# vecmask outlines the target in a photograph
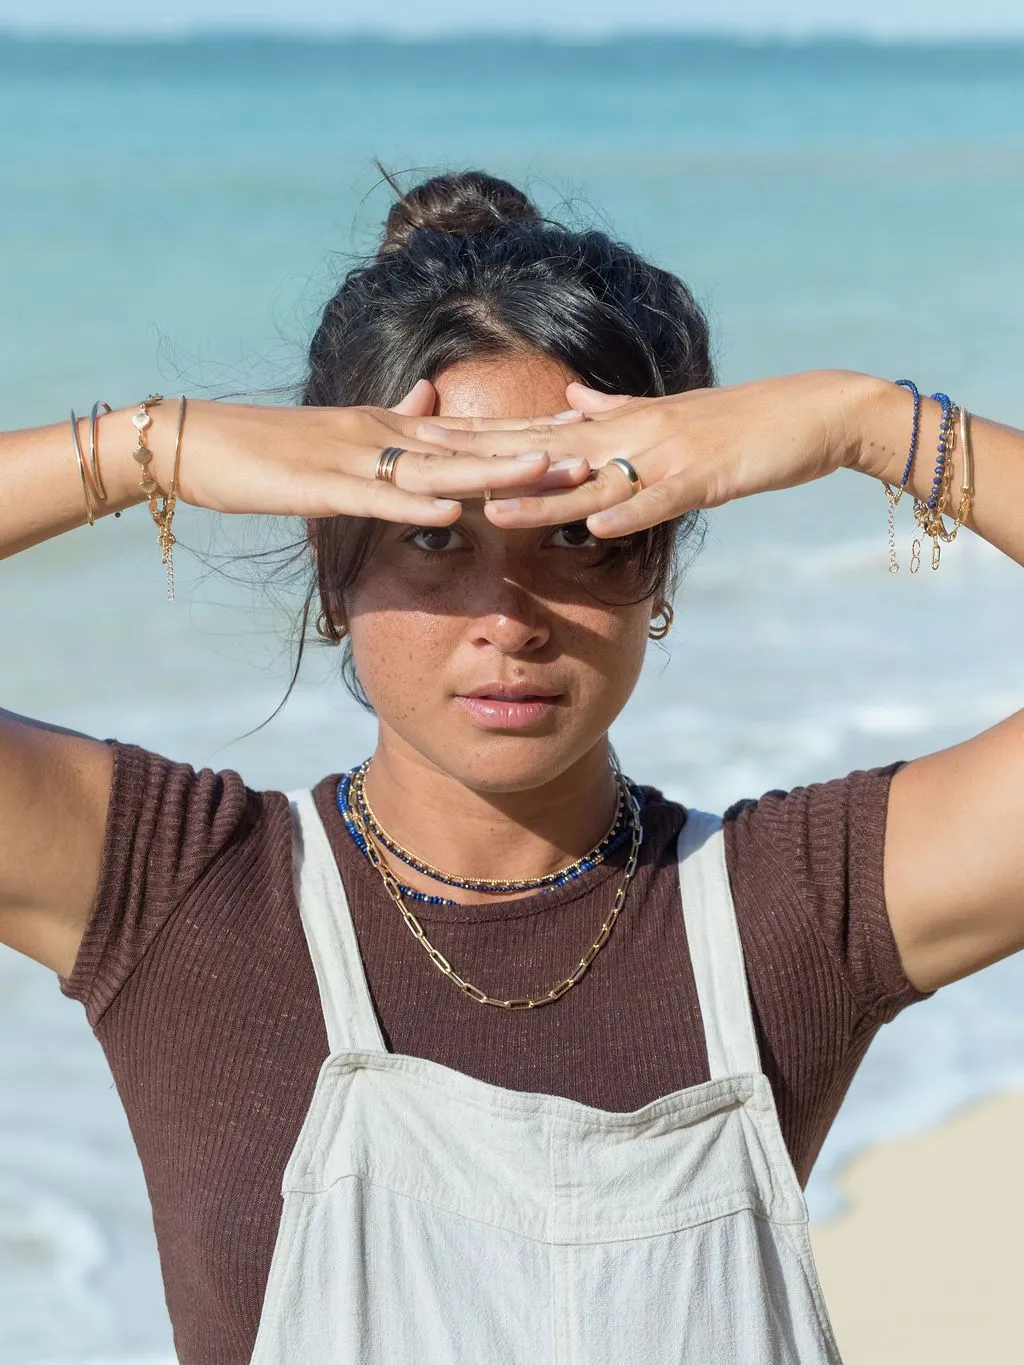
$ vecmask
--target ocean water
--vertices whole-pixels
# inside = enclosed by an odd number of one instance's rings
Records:
[[[916,379],[987,415],[1024,426],[1024,47],[882,49],[850,44],[769,47],[657,39],[571,47],[543,43],[293,44],[228,38],[158,46],[0,42],[0,421],[7,427],[59,420],[98,397],[124,404],[155,388],[219,393],[295,383],[316,314],[350,255],[370,248],[387,205],[371,160],[400,172],[477,165],[524,183],[547,208],[604,224],[685,277],[711,311],[724,381],[831,364]],[[868,481],[842,474],[816,486],[723,508],[679,597],[676,629],[650,662],[614,737],[628,772],[704,807],[919,754],[966,737],[1024,703],[1024,583],[1019,569],[969,535],[949,550],[939,574],[886,573],[884,495]],[[340,689],[331,652],[315,655],[292,702],[267,729],[240,739],[274,709],[287,681],[292,597],[226,579],[200,558],[178,555],[179,601],[167,604],[148,520],[142,512],[71,534],[0,565],[3,706],[100,735],[118,735],[201,765],[237,767],[256,786],[304,785],[368,752],[373,726]],[[167,1358],[171,1347],[143,1182],[106,1066],[81,1014],[43,970],[0,949],[0,1363],[122,1365]],[[835,1211],[834,1174],[863,1145],[922,1128],[971,1098],[1024,1081],[1024,959],[1010,959],[910,1010],[877,1038],[827,1142],[808,1192],[814,1217]],[[185,507],[175,525],[186,543],[215,554],[267,543],[281,528],[208,518]]]

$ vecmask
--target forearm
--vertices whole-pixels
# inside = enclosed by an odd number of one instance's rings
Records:
[[[50,426],[0,434],[0,560],[85,523],[87,519],[85,499],[68,421]],[[145,500],[139,485],[142,471],[131,455],[137,444],[137,432],[130,419],[137,409],[129,408],[102,415],[97,428],[98,463],[108,501],[94,500],[94,515],[98,518]],[[147,431],[147,442],[154,455],[150,468],[160,488],[167,489],[165,477],[173,458],[177,403],[165,402],[150,409],[154,424]],[[83,450],[88,464],[88,418],[78,421]]]
[[[971,514],[964,524],[1024,566],[1024,432],[972,415],[970,425],[975,491]],[[884,381],[853,374],[838,377],[844,387],[851,415],[849,445],[844,462],[850,468],[897,486],[902,478],[909,447],[913,403],[909,391]],[[925,502],[929,496],[935,467],[940,417],[939,403],[922,398],[920,444],[908,484],[908,492]],[[960,496],[963,468],[963,454],[958,436],[951,455],[952,469],[949,516],[953,516]]]

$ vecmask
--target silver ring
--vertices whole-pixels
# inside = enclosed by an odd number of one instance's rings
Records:
[[[630,497],[634,496],[643,490],[642,480],[632,464],[626,459],[619,457],[613,457],[605,463],[617,466],[628,478],[630,485]]]
[[[393,447],[383,448],[379,456],[374,478],[395,485],[395,470],[399,459],[406,452],[404,448]]]

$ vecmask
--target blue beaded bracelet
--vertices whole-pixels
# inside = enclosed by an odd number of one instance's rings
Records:
[[[952,400],[945,393],[937,392],[930,395],[933,400],[939,402],[941,409],[940,430],[937,448],[938,456],[930,494],[925,507],[933,513],[938,507],[945,478],[946,464],[953,440]]]
[[[915,383],[911,380],[902,379],[895,381],[896,386],[905,387],[911,392],[913,399],[913,409],[912,428],[907,461],[897,492],[894,497],[895,502],[899,501],[906,489],[918,448],[920,433],[921,395]]]
[[[913,413],[911,434],[907,459],[900,483],[896,488],[883,479],[883,486],[888,502],[887,508],[889,573],[898,573],[899,567],[895,542],[895,508],[906,491],[919,445],[921,408],[921,396],[915,382],[901,378],[894,383],[909,390],[913,399]]]
[[[949,397],[940,391],[931,395],[932,400],[939,403],[941,410],[936,462],[933,479],[927,499],[914,499],[914,515],[922,534],[932,538],[931,566],[934,570],[939,567],[941,552],[940,541],[953,538],[944,529],[943,508],[950,469],[949,460],[954,444],[954,422],[961,412]],[[916,537],[912,546],[911,573],[919,571],[921,555],[921,539]]]

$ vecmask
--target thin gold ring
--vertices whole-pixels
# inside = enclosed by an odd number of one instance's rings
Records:
[[[398,461],[406,451],[402,448],[394,447],[383,448],[379,456],[375,472],[375,479],[383,481],[391,484],[395,484],[395,471]]]
[[[643,490],[643,484],[639,475],[632,464],[626,459],[619,457],[612,457],[606,464],[618,466],[628,478],[630,485],[630,497],[634,496]]]

